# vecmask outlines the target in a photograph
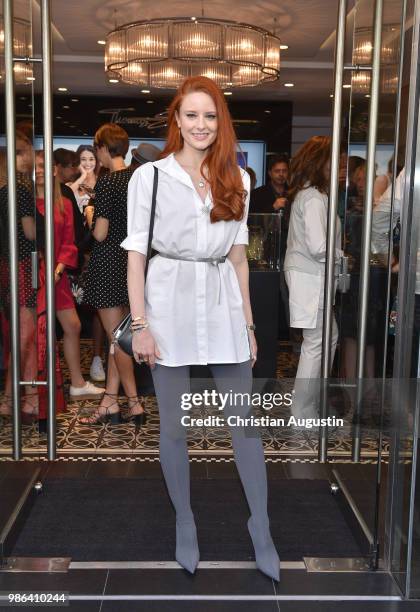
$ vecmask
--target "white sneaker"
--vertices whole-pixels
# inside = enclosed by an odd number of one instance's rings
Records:
[[[70,391],[69,391],[71,398],[78,399],[96,399],[101,397],[105,390],[104,388],[101,388],[94,385],[91,382],[87,381],[83,387],[76,387],[70,386]]]
[[[92,361],[90,368],[90,378],[95,381],[100,382],[105,381],[106,377],[102,361],[100,356],[95,356]]]

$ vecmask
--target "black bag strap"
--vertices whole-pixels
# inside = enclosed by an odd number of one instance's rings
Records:
[[[154,165],[154,180],[153,185],[152,200],[150,217],[149,232],[148,241],[146,262],[145,267],[144,276],[146,279],[150,258],[151,258],[152,244],[153,232],[155,216],[156,203],[156,199],[158,183],[158,168]]]

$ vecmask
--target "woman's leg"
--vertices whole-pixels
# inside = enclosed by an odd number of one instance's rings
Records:
[[[251,514],[248,526],[254,545],[258,567],[265,573],[278,581],[280,564],[269,530],[269,521],[267,511],[267,479],[263,447],[259,430],[255,428],[246,428],[242,426],[230,426],[231,434],[236,466],[243,486]],[[210,365],[219,392],[224,394],[235,393],[240,397],[250,398],[252,393],[252,371],[250,361],[237,364]],[[232,416],[243,417],[250,416],[250,402],[246,400],[239,400],[231,404],[227,404],[224,410],[226,417]]]
[[[322,348],[323,316],[323,309],[319,309],[317,314],[316,327],[312,329],[303,329],[303,341],[301,349],[301,353],[296,376],[294,397],[291,411],[296,418],[315,418],[317,415],[317,407],[319,400]],[[333,364],[338,337],[338,330],[334,315],[333,320],[331,343],[331,358],[330,363]]]
[[[144,409],[137,396],[137,389],[134,374],[133,359],[117,347],[114,354],[109,353],[108,362],[108,372],[106,388],[106,393],[118,395],[120,381],[122,384],[126,395],[129,400],[132,415],[142,413]],[[121,306],[112,308],[99,309],[98,313],[108,338],[111,347],[112,339],[113,341],[112,333],[115,328],[121,321],[128,311],[127,307]],[[105,395],[102,405],[105,407],[108,400]]]
[[[168,367],[157,364],[152,371],[152,375],[159,409],[160,423],[160,460],[167,488],[176,513],[177,536],[176,559],[185,568],[193,574],[199,560],[199,554],[195,524],[190,502],[190,479],[189,464],[186,435],[186,429],[181,423],[183,412],[181,406],[181,396],[190,391],[189,372],[189,366],[173,367]]]
[[[95,312],[93,316],[92,323],[92,330],[93,352],[93,356],[102,358],[105,338],[105,334],[98,312]]]
[[[64,356],[70,372],[71,381],[71,385],[76,388],[81,388],[85,386],[85,381],[81,371],[80,360],[80,341],[81,323],[75,308],[70,309],[58,310],[56,315],[63,329],[63,342]]]

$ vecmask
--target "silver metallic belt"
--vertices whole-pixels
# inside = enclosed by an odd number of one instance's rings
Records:
[[[192,262],[198,262],[209,263],[213,265],[217,266],[219,277],[218,305],[220,304],[221,292],[221,274],[219,264],[224,263],[227,257],[228,256],[216,257],[210,257],[206,258],[206,257],[189,258],[176,255],[172,255],[159,252],[158,253],[159,256],[169,259],[185,261]]]

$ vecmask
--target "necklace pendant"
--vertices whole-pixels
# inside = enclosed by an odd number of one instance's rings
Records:
[[[202,179],[201,178],[198,184],[198,185],[200,188],[204,188],[205,186],[204,180]]]

